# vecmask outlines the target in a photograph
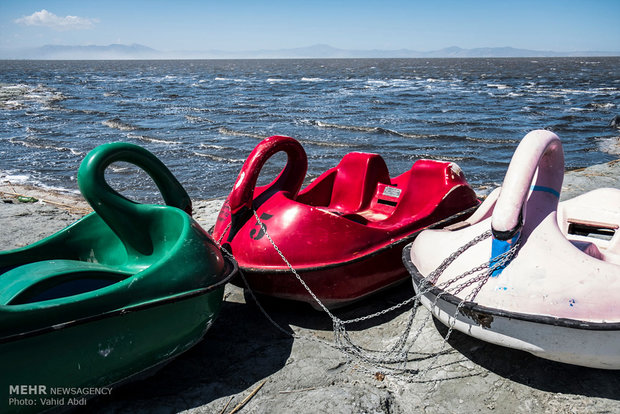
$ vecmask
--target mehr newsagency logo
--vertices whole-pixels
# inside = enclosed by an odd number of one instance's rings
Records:
[[[9,385],[9,390],[8,406],[15,406],[47,407],[60,406],[85,406],[88,399],[100,395],[111,395],[112,388],[102,387],[48,387],[45,385]]]

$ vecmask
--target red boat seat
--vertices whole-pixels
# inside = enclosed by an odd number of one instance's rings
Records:
[[[450,179],[458,180],[460,172],[453,170],[453,164],[449,164],[432,160],[421,159],[415,162],[412,168],[401,177],[406,179],[400,199],[393,213],[384,221],[385,225],[399,224],[404,220],[409,220],[415,217],[422,218],[434,212],[444,198],[448,197],[450,193],[455,192],[454,196],[469,199],[474,197],[473,193],[466,185],[463,178],[463,186],[458,186],[448,193],[449,189],[456,183]],[[403,177],[406,173],[409,177]]]
[[[390,184],[390,178],[388,169],[382,157],[378,154],[358,153],[354,152],[345,155],[338,165],[334,168],[335,174],[331,195],[328,208],[344,213],[352,213],[369,208],[371,202],[376,192],[377,187],[379,183]]]
[[[300,203],[318,207],[345,218],[371,227],[389,229],[400,228],[412,222],[423,220],[437,212],[437,208],[450,210],[450,205],[475,205],[475,194],[468,185],[458,166],[452,163],[423,159],[416,161],[410,169],[391,180],[388,169],[381,155],[364,153],[350,153],[345,155],[338,165],[325,172],[299,193],[295,200]],[[450,211],[445,211],[446,218],[455,213]]]

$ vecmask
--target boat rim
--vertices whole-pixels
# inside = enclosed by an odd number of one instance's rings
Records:
[[[313,272],[318,272],[348,265],[368,259],[377,255],[387,250],[398,247],[400,245],[413,241],[418,234],[424,230],[429,229],[434,229],[445,224],[472,213],[476,211],[481,204],[478,204],[446,218],[419,229],[378,248],[367,253],[345,261],[335,262],[317,266],[295,267],[295,271],[304,273]],[[239,265],[239,268],[244,271],[262,274],[270,274],[279,273],[283,274],[291,272],[290,268],[285,265],[277,267],[254,267]],[[209,234],[212,235],[214,226],[209,229]]]
[[[201,296],[205,295],[225,285],[237,274],[239,267],[236,261],[223,255],[225,266],[225,271],[227,274],[215,283],[205,287],[183,292],[137,304],[124,307],[110,311],[81,318],[37,329],[33,330],[0,337],[0,344],[11,342],[48,333],[70,328],[79,325],[114,317],[174,303],[195,298]]]
[[[490,328],[491,321],[485,321],[485,317],[490,316],[495,316],[510,319],[514,319],[532,323],[575,329],[598,331],[613,331],[620,330],[620,322],[596,322],[565,318],[560,318],[544,315],[531,314],[509,311],[484,306],[480,305],[476,302],[467,301],[462,304],[460,313],[472,319],[479,325],[485,328]],[[410,242],[403,250],[402,255],[403,263],[411,276],[415,291],[419,293],[419,286],[424,278],[413,263],[411,259],[411,249],[412,245]],[[440,295],[440,299],[458,307],[462,300],[456,296],[449,293],[433,285],[428,292],[436,297]]]

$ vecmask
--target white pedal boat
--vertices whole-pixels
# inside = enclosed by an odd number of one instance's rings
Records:
[[[424,230],[403,252],[403,261],[411,274],[416,292],[422,293],[421,302],[444,324],[473,337],[499,345],[526,351],[546,359],[582,366],[605,369],[620,369],[620,212],[620,189],[598,189],[558,204],[564,172],[564,156],[559,138],[549,131],[539,130],[527,134],[519,145],[512,159],[502,186],[490,194],[474,215],[465,221],[441,230]],[[517,254],[506,264],[492,271],[485,265],[496,263],[496,256],[518,242]],[[458,254],[457,250],[485,232],[487,237]],[[466,273],[479,266],[483,268],[481,272]]]

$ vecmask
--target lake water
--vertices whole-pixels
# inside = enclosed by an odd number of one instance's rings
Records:
[[[0,179],[77,191],[76,175],[79,164],[89,150],[105,142],[122,141],[137,143],[152,151],[172,170],[194,199],[207,199],[227,195],[245,158],[261,139],[275,134],[292,136],[302,143],[309,157],[308,181],[339,162],[343,155],[352,151],[381,153],[393,176],[406,171],[416,159],[425,158],[454,161],[460,165],[472,185],[481,193],[501,184],[507,165],[520,139],[532,129],[547,128],[557,133],[563,141],[567,168],[578,168],[618,158],[620,130],[608,126],[612,118],[620,112],[620,57],[585,58],[441,59],[245,60],[163,61],[0,61]],[[156,200],[156,187],[141,174],[122,164],[111,167],[107,178],[126,194],[140,200]],[[267,164],[260,180],[269,181],[281,168],[286,158],[280,154]]]

